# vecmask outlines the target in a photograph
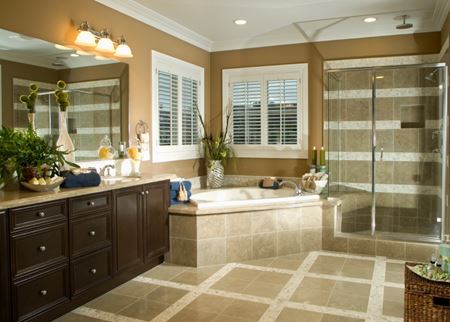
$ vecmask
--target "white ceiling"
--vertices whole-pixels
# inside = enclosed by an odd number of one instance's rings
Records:
[[[95,0],[103,4],[209,51],[216,51],[286,44],[390,35],[408,34],[417,32],[440,31],[450,9],[450,0]],[[398,30],[394,27],[402,22],[398,16],[406,14],[412,17],[406,21],[414,24],[413,28],[406,30]],[[375,23],[367,24],[361,20],[368,16],[373,16],[378,19]],[[238,18],[242,18],[248,21],[247,25],[237,26],[232,22]]]

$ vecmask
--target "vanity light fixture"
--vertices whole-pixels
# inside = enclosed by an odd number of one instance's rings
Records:
[[[377,18],[375,17],[367,17],[362,20],[366,23],[372,23],[377,21]]]
[[[247,24],[247,20],[243,19],[238,19],[234,20],[234,23],[237,25],[243,25]]]
[[[111,40],[111,35],[104,28],[100,33],[94,29],[85,21],[80,24],[79,31],[78,35],[75,41],[75,44],[82,46],[93,48],[97,51],[103,53],[114,53],[115,57],[129,58],[133,57],[130,47],[127,45],[123,36],[117,41]]]

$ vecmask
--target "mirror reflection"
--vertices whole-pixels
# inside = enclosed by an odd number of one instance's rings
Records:
[[[75,147],[75,158],[77,162],[98,159],[98,150],[100,141],[106,136],[111,140],[113,146],[117,151],[120,141],[127,141],[128,107],[128,65],[103,58],[84,56],[72,49],[53,44],[37,39],[0,29],[0,60],[2,92],[2,123],[6,126],[18,128],[25,128],[28,123],[28,109],[19,99],[20,95],[29,95],[29,85],[33,83],[39,87],[38,94],[35,105],[36,114],[35,119],[36,130],[39,135],[55,142],[58,138],[60,126],[59,108],[54,93],[58,80],[64,80],[67,84],[66,90],[68,94],[70,103],[67,109],[67,126],[70,137]]]

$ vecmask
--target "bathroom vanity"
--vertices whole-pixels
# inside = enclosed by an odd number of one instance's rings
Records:
[[[153,178],[131,179],[91,188],[63,189],[57,193],[35,193],[23,191],[0,191],[0,321],[48,321],[98,296],[162,262],[165,254],[169,249],[169,223],[168,218],[169,196],[169,176]]]

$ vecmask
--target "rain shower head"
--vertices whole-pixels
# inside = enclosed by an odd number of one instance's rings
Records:
[[[434,77],[438,70],[438,68],[435,69],[424,77],[427,80],[434,83],[437,83],[437,81]]]
[[[406,23],[406,19],[411,17],[407,16],[409,15],[404,15],[400,16],[403,18],[403,23],[396,26],[396,29],[402,30],[407,29],[409,29],[413,27],[413,24],[411,23]]]

